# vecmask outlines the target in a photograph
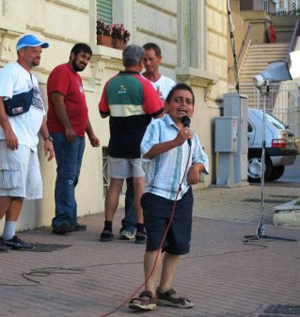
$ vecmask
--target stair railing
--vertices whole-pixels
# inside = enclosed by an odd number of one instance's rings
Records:
[[[249,41],[248,37],[250,32],[250,30],[252,26],[249,22],[248,27],[243,40],[242,43],[239,53],[237,57],[238,63],[242,55],[244,48],[246,44],[248,38],[248,42]]]
[[[246,43],[250,42],[249,41],[248,37],[250,32],[251,27],[252,27],[250,23],[249,23],[248,27],[242,42],[238,55],[237,54],[238,69],[240,69],[240,59],[245,52],[245,47]],[[230,65],[229,67],[228,65],[228,74],[231,69],[232,69],[234,65]],[[248,38],[248,42],[247,40]]]
[[[285,58],[285,60],[290,66],[290,54],[293,50],[295,47],[297,38],[300,34],[299,29],[299,19],[298,19],[295,25],[292,36],[288,49],[288,51]]]

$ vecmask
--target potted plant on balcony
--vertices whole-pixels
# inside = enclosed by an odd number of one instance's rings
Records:
[[[108,24],[105,23],[105,22],[97,20],[97,25],[96,29],[97,33],[97,44],[99,45],[103,45],[108,47],[112,47],[112,34],[113,30],[112,29],[112,25]]]
[[[123,50],[125,47],[130,38],[130,33],[129,31],[125,29],[123,24],[113,24],[111,25],[112,29],[112,43],[113,47],[119,49]]]

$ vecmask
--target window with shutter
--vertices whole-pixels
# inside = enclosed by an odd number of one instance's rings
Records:
[[[289,11],[289,0],[284,0],[283,7],[284,10]]]
[[[106,23],[111,24],[113,23],[112,13],[113,3],[112,5],[112,0],[97,0],[97,19]]]
[[[269,13],[269,0],[264,0],[263,5],[264,7],[264,11],[267,13]]]
[[[182,39],[182,62],[181,60],[182,66],[184,66],[191,67],[191,0],[181,0],[181,17]]]

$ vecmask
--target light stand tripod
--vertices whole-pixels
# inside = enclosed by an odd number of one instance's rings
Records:
[[[261,93],[263,97],[263,111],[262,134],[262,141],[261,164],[260,172],[261,188],[261,196],[260,215],[256,231],[256,235],[246,235],[245,238],[246,240],[243,242],[248,242],[263,239],[275,240],[295,242],[296,240],[287,238],[271,236],[266,235],[266,229],[264,223],[264,206],[265,172],[265,160],[266,138],[266,131],[265,133],[266,126],[266,101],[269,94],[270,87],[268,78],[265,81],[265,85],[259,88]]]

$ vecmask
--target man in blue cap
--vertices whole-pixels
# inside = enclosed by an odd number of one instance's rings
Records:
[[[0,223],[5,214],[6,220],[4,231],[0,241],[0,251],[7,251],[10,249],[30,250],[34,248],[32,245],[23,241],[16,236],[16,226],[22,207],[24,199],[42,199],[42,181],[38,156],[37,146],[39,141],[38,134],[44,139],[44,152],[49,162],[54,156],[54,151],[52,142],[46,124],[46,115],[40,90],[36,77],[31,73],[31,69],[40,64],[42,49],[49,47],[49,43],[39,40],[35,35],[27,34],[19,39],[16,46],[18,57],[17,61],[9,64],[0,72],[0,146],[1,150],[0,163]]]

